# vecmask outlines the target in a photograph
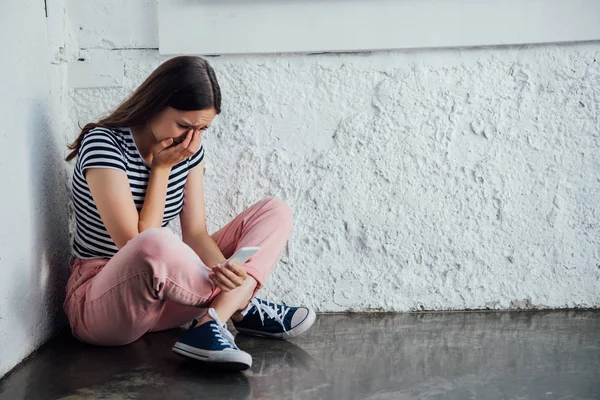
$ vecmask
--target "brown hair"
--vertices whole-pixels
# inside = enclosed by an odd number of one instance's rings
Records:
[[[113,128],[143,125],[168,106],[183,111],[208,109],[214,107],[218,115],[221,111],[221,93],[214,71],[207,61],[199,57],[193,56],[178,56],[168,60],[155,69],[137,89],[109,115],[94,123],[89,123],[84,126],[76,140],[67,147],[71,150],[65,161],[70,161],[76,157],[85,134],[95,127]]]

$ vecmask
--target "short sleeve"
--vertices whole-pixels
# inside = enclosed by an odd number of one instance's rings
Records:
[[[202,144],[201,145],[199,149],[194,155],[190,157],[189,162],[189,170],[193,169],[195,167],[201,163],[204,158],[204,148]]]
[[[116,139],[111,132],[105,129],[94,128],[85,135],[78,153],[78,164],[82,173],[89,168],[105,168],[121,170],[127,173],[125,159]]]

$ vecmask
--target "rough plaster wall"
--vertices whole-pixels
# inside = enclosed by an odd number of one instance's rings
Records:
[[[205,138],[207,152],[206,191],[209,226],[213,231],[248,206],[266,195],[278,195],[291,205],[295,214],[294,233],[267,290],[269,295],[293,303],[309,304],[323,311],[356,310],[384,310],[561,307],[588,307],[600,305],[600,148],[600,43],[572,45],[448,51],[394,52],[352,55],[223,57],[210,59],[223,88],[224,111]],[[87,61],[113,59],[125,60],[125,87],[121,89],[87,89],[74,91],[75,117],[82,124],[115,105],[162,61],[155,51],[114,51],[92,50],[79,53]]]
[[[206,197],[209,229],[214,231],[255,201],[272,194],[291,204],[295,215],[293,235],[264,295],[290,303],[311,305],[321,311],[509,308],[600,307],[600,42],[583,44],[328,55],[284,55],[210,58],[223,88],[224,110],[206,136]],[[113,60],[124,63],[124,88],[73,89],[73,122],[85,123],[114,107],[161,62],[154,34],[135,37],[157,18],[151,1],[137,6],[135,16],[126,2],[112,0],[90,14],[69,7],[80,46],[78,57],[91,64]],[[111,27],[129,32],[127,36],[115,35]]]
[[[3,187],[2,203],[0,209],[0,300],[0,377],[50,337],[55,330],[66,323],[61,309],[68,270],[66,266],[69,252],[68,202],[67,191],[68,174],[63,161],[65,137],[62,107],[62,77],[66,73],[59,57],[54,58],[55,51],[54,40],[59,38],[60,26],[48,26],[43,2],[26,0],[3,4],[0,16],[0,53],[6,57],[0,65],[0,179]]]

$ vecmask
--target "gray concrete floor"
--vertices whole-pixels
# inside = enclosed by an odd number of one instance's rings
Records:
[[[564,312],[520,312],[320,315],[310,332],[289,342],[237,336],[236,343],[253,356],[253,367],[244,373],[217,374],[177,356],[169,350],[181,331],[175,330],[147,335],[136,343],[118,348],[98,348],[79,343],[66,332],[50,342],[0,382],[1,399],[265,399],[495,399],[600,399],[600,311]]]

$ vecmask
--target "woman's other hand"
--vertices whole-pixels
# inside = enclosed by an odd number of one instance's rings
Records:
[[[225,292],[228,292],[241,286],[247,278],[247,272],[240,266],[232,262],[227,261],[212,268],[211,268],[213,272],[209,275],[215,285]]]
[[[171,169],[173,166],[195,154],[199,150],[201,141],[201,134],[199,130],[190,129],[184,136],[180,143],[175,143],[174,138],[169,138],[160,142],[153,147],[152,150],[153,155],[152,166],[156,168],[166,168]]]

